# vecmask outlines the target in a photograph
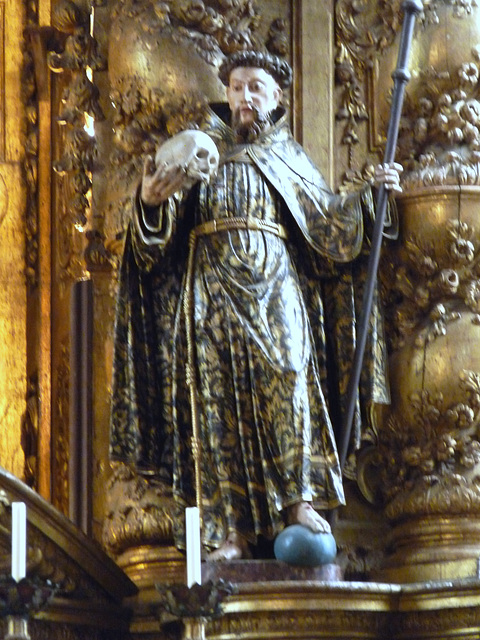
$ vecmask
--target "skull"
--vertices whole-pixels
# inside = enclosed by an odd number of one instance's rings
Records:
[[[217,174],[219,159],[219,152],[213,140],[204,132],[197,130],[185,130],[172,137],[161,145],[156,152],[155,163],[157,168],[161,166],[166,170],[176,167],[183,167],[186,174],[186,179],[183,187],[189,189],[198,181],[209,183],[211,178]]]

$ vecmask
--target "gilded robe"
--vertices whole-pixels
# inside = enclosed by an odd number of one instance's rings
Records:
[[[205,545],[215,549],[235,530],[254,544],[260,535],[272,539],[284,525],[282,509],[301,500],[310,500],[317,509],[329,509],[345,502],[335,439],[354,351],[354,323],[361,301],[365,225],[370,226],[374,213],[370,186],[346,197],[333,194],[302,148],[293,140],[284,115],[253,143],[237,145],[232,129],[212,110],[202,128],[216,141],[221,157],[218,175],[210,185],[198,184],[188,193],[178,193],[157,209],[145,209],[137,199],[127,237],[121,272],[116,324],[111,444],[111,457],[134,464],[141,473],[150,474],[170,485],[179,510],[195,501],[195,476],[191,447],[191,406],[185,371],[189,339],[194,353],[196,396],[201,440],[200,473],[204,517],[203,536]],[[369,437],[368,410],[374,402],[388,402],[381,317],[375,304],[350,450],[355,451],[362,437]],[[211,232],[211,220],[261,220],[254,228],[229,227]],[[187,336],[185,291],[188,283],[192,291],[192,323]],[[188,242],[191,229],[209,229]],[[180,525],[175,537],[179,548],[184,544]],[[189,250],[193,268],[187,273]]]

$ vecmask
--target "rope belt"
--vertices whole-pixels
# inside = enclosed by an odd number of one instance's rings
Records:
[[[218,232],[239,229],[250,230],[267,231],[283,239],[287,239],[287,232],[284,226],[276,223],[254,218],[246,218],[235,217],[231,218],[225,218],[208,221],[199,225],[192,230],[196,237],[203,235],[213,234]]]

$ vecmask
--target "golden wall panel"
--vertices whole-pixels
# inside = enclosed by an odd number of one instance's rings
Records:
[[[0,443],[0,464],[18,476],[23,474],[24,458],[21,446],[21,431],[22,417],[25,410],[26,380],[26,313],[24,223],[25,190],[23,183],[21,166],[24,144],[22,131],[21,84],[23,21],[23,4],[14,0],[0,1]]]
[[[321,2],[314,0],[303,0],[292,3],[293,25],[292,54],[295,77],[293,120],[294,136],[305,148],[313,160],[321,170],[328,184],[333,185],[334,178],[333,155],[334,110],[333,105],[334,77],[333,57],[334,39],[333,0]]]
[[[23,220],[24,196],[21,184],[20,167],[0,163],[0,396],[0,465],[21,477],[23,472],[23,454],[20,443],[21,423],[25,405],[26,379],[26,296],[24,280],[24,261]]]
[[[23,28],[24,22],[23,3],[16,0],[4,0],[0,5],[0,28],[4,32],[0,38],[0,61],[2,72],[0,72],[1,93],[0,106],[0,125],[3,129],[4,143],[4,153],[0,157],[0,161],[17,162],[22,160],[24,152],[24,141],[22,136],[23,122],[23,113],[21,95],[22,88],[21,73],[23,62]]]
[[[0,5],[0,161],[5,161],[5,5],[2,1]]]

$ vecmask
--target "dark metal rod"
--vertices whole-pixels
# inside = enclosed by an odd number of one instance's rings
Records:
[[[368,265],[367,275],[363,298],[362,309],[358,324],[355,354],[347,390],[347,404],[343,422],[341,446],[339,451],[341,468],[343,469],[346,461],[357,399],[358,389],[365,350],[369,322],[371,314],[381,250],[382,238],[388,200],[388,194],[383,183],[378,190],[375,214],[375,220]],[[396,70],[392,74],[394,85],[388,130],[383,162],[386,164],[394,161],[397,143],[399,126],[405,91],[405,87],[410,78],[408,63],[416,16],[423,8],[422,2],[418,0],[406,0],[403,4],[404,15]]]
[[[92,501],[92,475],[93,471],[92,456],[92,397],[93,387],[92,378],[93,362],[92,357],[93,313],[93,283],[89,278],[72,283],[70,315],[70,417],[69,450],[69,518],[87,535],[91,535]]]

